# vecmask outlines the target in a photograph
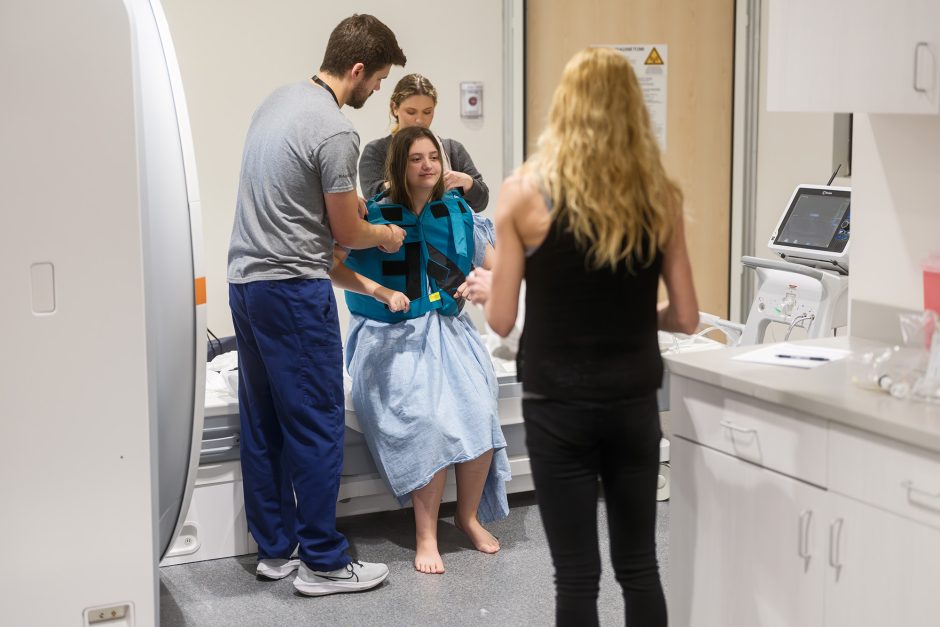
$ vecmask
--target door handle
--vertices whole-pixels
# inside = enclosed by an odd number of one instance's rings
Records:
[[[756,429],[752,428],[747,428],[737,425],[729,420],[724,419],[720,421],[719,425],[732,431],[744,434],[755,434],[757,433]]]
[[[940,498],[940,492],[930,492],[921,488],[917,488],[911,480],[901,482],[901,486],[907,490],[909,494],[916,494],[927,497],[932,498]]]
[[[927,503],[922,500],[916,500],[912,497],[916,495],[928,499],[935,500],[940,499],[940,492],[931,492],[915,486],[913,480],[906,480],[901,483],[901,487],[905,488],[907,492],[907,500],[916,505],[921,505],[927,508],[935,509],[937,506]]]
[[[829,554],[829,565],[838,571],[842,569],[841,556],[841,536],[844,522],[841,517],[831,523],[829,533],[830,537]]]
[[[919,87],[918,80],[918,74],[920,54],[919,53],[921,48],[925,48],[930,53],[929,43],[921,41],[916,43],[914,51],[913,84],[913,89],[917,92],[927,94],[929,90],[926,88]]]
[[[810,526],[812,518],[812,510],[804,510],[799,517],[798,544],[798,556],[807,561],[811,556],[809,549],[809,544]]]

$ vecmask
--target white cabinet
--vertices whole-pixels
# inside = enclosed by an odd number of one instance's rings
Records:
[[[833,423],[830,427],[830,447],[829,516],[831,520],[831,567],[826,570],[827,624],[842,627],[897,625],[914,627],[940,624],[940,480],[940,455]]]
[[[672,493],[670,519],[670,580],[668,592],[670,618],[676,625],[737,627],[770,626],[880,627],[890,625],[912,627],[940,625],[940,456],[771,403],[672,374]]]
[[[775,111],[855,112],[862,113],[940,113],[940,0],[904,0],[898,3],[881,0],[770,0],[768,16],[767,87],[767,109]]]
[[[714,450],[677,437],[672,440],[672,472],[683,479],[673,483],[670,518],[670,581],[668,591],[670,622],[693,627],[728,626],[811,627],[823,624],[825,548],[823,535],[825,491]]]
[[[911,627],[934,627],[940,623],[940,531],[834,493],[829,493],[829,527],[825,533],[831,538],[826,576],[826,625],[833,627],[882,627],[888,625]]]

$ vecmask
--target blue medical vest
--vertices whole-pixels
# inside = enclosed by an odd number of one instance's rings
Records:
[[[350,312],[384,322],[394,322],[420,317],[435,309],[442,315],[458,315],[464,300],[456,301],[453,294],[472,269],[474,253],[473,211],[456,191],[450,190],[439,200],[429,202],[418,216],[402,205],[384,202],[385,191],[368,201],[368,222],[375,224],[391,224],[401,226],[407,232],[403,244],[397,253],[387,254],[376,248],[350,251],[345,263],[349,268],[389,288],[406,294],[411,302],[409,312],[392,312],[382,303],[371,297],[346,291],[345,298]]]

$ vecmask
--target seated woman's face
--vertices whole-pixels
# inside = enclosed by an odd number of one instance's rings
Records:
[[[434,188],[442,173],[442,168],[439,153],[435,145],[429,138],[421,137],[414,142],[409,150],[407,171],[406,176],[409,189],[413,192],[425,192]]]
[[[394,108],[394,113],[397,117],[400,129],[415,126],[426,128],[430,126],[434,116],[435,105],[434,101],[430,96],[424,95],[413,95],[403,100],[398,107]]]

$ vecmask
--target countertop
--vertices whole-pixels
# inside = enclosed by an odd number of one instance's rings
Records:
[[[940,453],[940,405],[914,400],[895,399],[886,393],[862,388],[851,383],[849,376],[849,360],[845,359],[808,369],[735,361],[732,357],[754,350],[757,346],[735,348],[664,355],[670,373],[719,387],[901,442]],[[852,337],[838,337],[815,340],[805,340],[794,343],[806,345],[847,349],[855,353],[867,352],[886,346],[869,340]]]

